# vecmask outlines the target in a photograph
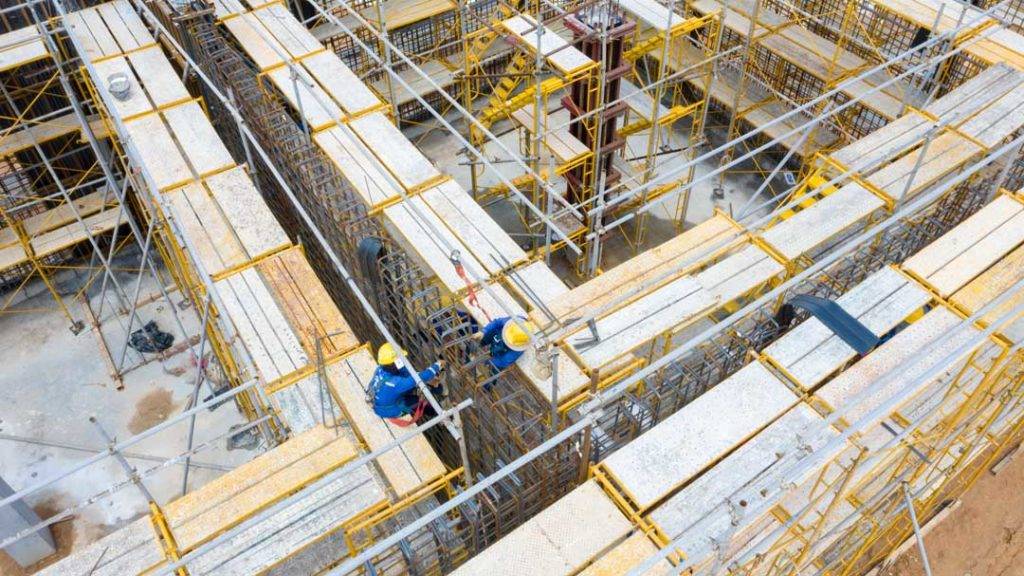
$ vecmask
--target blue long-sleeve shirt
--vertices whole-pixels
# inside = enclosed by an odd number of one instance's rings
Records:
[[[411,412],[417,401],[415,393],[417,383],[407,368],[404,367],[398,370],[389,370],[378,365],[370,382],[370,388],[373,392],[373,407],[376,414],[383,418],[394,418],[402,416]],[[418,374],[423,383],[427,383],[435,378],[440,371],[439,363],[435,363]]]
[[[490,362],[494,368],[501,370],[513,364],[522,356],[523,352],[510,349],[505,343],[502,337],[503,328],[510,318],[508,317],[494,319],[483,328],[482,345],[489,347],[490,357]]]

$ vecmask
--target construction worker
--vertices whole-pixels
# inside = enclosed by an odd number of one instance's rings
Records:
[[[489,348],[490,356],[490,364],[497,370],[501,370],[515,363],[528,347],[536,330],[535,326],[524,318],[518,317],[515,322],[511,317],[502,317],[491,321],[484,327],[483,331],[476,334],[482,345]]]
[[[413,415],[413,422],[417,421],[422,414],[425,407],[419,396],[416,382],[409,370],[402,364],[394,347],[386,342],[378,351],[377,360],[378,364],[370,383],[370,392],[372,396],[374,412],[380,417],[392,420],[408,415]],[[444,360],[439,360],[418,375],[425,384],[429,384],[444,368]]]

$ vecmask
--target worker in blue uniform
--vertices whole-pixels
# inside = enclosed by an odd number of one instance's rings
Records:
[[[380,417],[390,419],[399,418],[414,413],[420,403],[420,399],[415,379],[409,371],[401,362],[395,349],[391,344],[386,343],[379,349],[377,357],[378,364],[370,383],[370,392],[372,396],[374,412]],[[444,360],[439,360],[418,374],[424,383],[429,385],[444,368]]]
[[[489,362],[494,369],[500,371],[513,364],[518,360],[529,346],[536,328],[532,322],[520,317],[514,322],[511,317],[501,317],[493,320],[487,324],[481,332],[477,333],[477,337],[481,339],[481,345],[488,348],[490,355]]]

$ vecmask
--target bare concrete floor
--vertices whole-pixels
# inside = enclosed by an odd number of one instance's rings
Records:
[[[123,390],[118,390],[102,348],[106,347],[114,365],[120,364],[129,319],[109,290],[99,318],[104,345],[79,299],[65,299],[73,316],[84,321],[85,328],[75,335],[49,295],[44,292],[17,305],[13,313],[0,314],[0,433],[0,472],[14,490],[21,490],[59,474],[103,449],[105,442],[88,417],[95,416],[108,433],[122,441],[185,410],[196,378],[196,363],[184,342],[198,335],[198,315],[188,307],[181,308],[182,295],[172,291],[170,303],[155,296],[160,293],[154,277],[144,276],[140,291],[140,306],[132,331],[151,319],[176,338],[166,360],[128,348],[124,361]],[[140,490],[128,481],[124,469],[110,457],[43,489],[25,500],[45,517],[94,498],[57,526],[63,553],[84,546],[147,512],[148,505]],[[194,445],[211,444],[196,456],[188,481],[192,490],[256,455],[255,450],[226,450],[226,436],[231,426],[246,421],[230,401],[196,417]],[[187,450],[188,418],[127,449],[129,462],[142,473]],[[181,463],[154,470],[142,480],[159,504],[163,504],[181,495],[184,468]],[[65,274],[62,292],[75,294],[84,279]],[[135,286],[133,274],[117,274],[130,299]],[[0,552],[0,574],[17,573],[4,552]],[[92,310],[100,312],[99,282],[90,287]],[[174,305],[182,327],[174,320]],[[204,387],[200,400],[211,393]]]

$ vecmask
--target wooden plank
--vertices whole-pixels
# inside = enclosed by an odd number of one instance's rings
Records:
[[[939,118],[950,118],[952,126],[957,126],[972,117],[987,106],[990,100],[998,98],[1018,87],[1022,81],[1022,76],[1018,71],[1003,63],[998,63],[983,70],[947,94],[937,99],[925,107],[925,111]]]
[[[256,266],[295,332],[308,356],[314,359],[317,355],[317,340],[321,338],[321,353],[324,357],[339,354],[359,346],[359,341],[307,261],[300,247],[293,247],[264,260]]]
[[[594,480],[589,480],[539,513],[533,518],[468,561],[453,572],[452,576],[473,576],[485,574],[514,574],[522,576],[570,576],[627,536],[632,528],[630,523]]]
[[[73,133],[80,132],[81,127],[74,113],[64,115],[40,122],[29,120],[23,122],[22,127],[15,129],[10,129],[0,132],[0,157],[8,157],[25,150],[32,149],[36,143],[41,144]]]
[[[326,371],[328,381],[340,402],[352,427],[371,451],[381,448],[402,435],[407,431],[390,424],[376,415],[367,401],[366,391],[376,366],[373,356],[367,349],[363,348],[327,366]],[[389,485],[400,498],[409,494],[422,485],[443,475],[446,469],[430,445],[422,435],[417,435],[395,448],[380,455],[376,461]]]
[[[159,191],[188,182],[194,178],[189,166],[159,114],[151,114],[124,123],[127,137],[134,145],[144,166],[152,177],[155,185]]]
[[[409,192],[417,191],[425,185],[439,180],[443,176],[426,157],[381,113],[370,113],[347,123],[351,129],[387,169],[396,180]]]
[[[308,365],[309,361],[296,336],[262,279],[254,269],[246,269],[239,273],[214,282],[226,309],[221,311],[233,324],[246,349],[266,382],[270,383]]]
[[[761,237],[786,259],[793,260],[814,250],[863,221],[886,205],[877,195],[871,193],[855,182],[852,182],[814,203],[811,207],[801,210],[793,216],[774,225],[762,232]]]
[[[118,2],[109,2],[96,6],[96,9],[107,26],[111,34],[120,47],[121,52],[127,52],[138,49],[140,45],[137,39],[128,28],[117,9]]]
[[[935,123],[916,113],[910,113],[849,144],[830,155],[841,164],[865,175],[871,174],[890,160],[899,156],[903,152],[923,139]]]
[[[463,265],[479,274],[486,269],[475,257],[471,251],[432,213],[421,198],[415,197],[405,202],[387,208],[383,211],[386,223],[391,231],[410,253],[417,256],[421,265],[439,279],[449,292],[456,293],[466,288],[466,283],[458,274],[450,260],[451,250],[456,248],[460,251]],[[410,205],[416,207],[417,211],[410,210]]]
[[[702,261],[704,252],[719,244],[733,243],[729,239],[740,231],[727,217],[717,214],[704,222],[687,230],[658,246],[654,247],[553,299],[547,306],[555,317],[563,321],[588,314],[606,305],[637,285],[650,282],[661,276],[666,276],[663,281],[670,280],[669,274],[673,269],[696,265]],[[546,318],[539,314],[534,314],[535,321],[547,324]]]
[[[798,401],[797,397],[759,362],[753,362],[703,394],[663,421],[605,459],[604,466],[618,481],[641,510],[645,510],[679,486],[684,485],[767,425]]]
[[[319,42],[302,26],[281,2],[274,2],[251,12],[263,25],[293,59],[297,59],[323,48]]]
[[[158,107],[162,107],[191,98],[189,93],[160,47],[156,46],[129,54],[126,56],[140,79],[148,97]]]
[[[751,245],[741,249],[695,275],[695,279],[721,304],[730,302],[747,294],[766,283],[772,278],[785,272],[785,268],[761,249]]]
[[[259,511],[281,500],[301,487],[309,484],[354,458],[357,453],[350,441],[319,425],[310,431],[297,435],[280,445],[165,506],[164,512],[179,547],[183,549],[192,548],[237,524]]]
[[[574,47],[547,26],[541,26],[539,44],[536,20],[526,15],[521,15],[502,21],[501,26],[507,30],[522,45],[534,53],[540,52],[547,62],[556,70],[562,74],[569,75],[577,73],[594,65],[594,61]]]
[[[650,539],[641,532],[635,533],[600,557],[592,564],[579,573],[579,576],[620,576],[628,573],[647,559],[657,553],[658,549]],[[666,576],[672,573],[672,565],[666,560],[662,560],[652,568],[643,572],[641,576]]]
[[[895,200],[903,200],[911,198],[917,193],[935,183],[945,176],[957,170],[981,151],[980,147],[957,134],[946,132],[935,137],[929,144],[909,153],[870,176],[867,181]],[[908,191],[907,184],[911,183]],[[923,152],[924,158],[920,159]]]
[[[301,61],[302,65],[332,99],[349,115],[357,115],[381,105],[381,102],[335,54],[325,51],[305,58]]]
[[[395,95],[393,104],[399,106],[416,100],[415,96],[424,97],[437,91],[436,85],[444,89],[454,84],[454,73],[439,60],[429,60],[419,67],[419,71],[407,69],[398,73],[403,82],[408,85],[412,92],[399,82],[392,79],[392,85]],[[374,89],[386,98],[390,98],[386,80],[382,79],[371,83]]]
[[[623,10],[631,14],[647,26],[662,33],[685,21],[677,14],[670,12],[668,8],[659,3],[654,0],[621,0],[620,4]]]
[[[107,99],[112,106],[110,114],[121,119],[153,111],[154,107],[147,96],[146,92],[142,87],[139,80],[126,57],[118,56],[94,64],[94,68],[101,82],[105,82],[113,74],[124,74],[130,84],[129,95],[124,99],[113,97]]]
[[[96,8],[90,8],[80,12],[82,22],[89,31],[95,41],[95,46],[99,51],[98,55],[89,55],[93,59],[100,57],[116,55],[123,52],[118,45]]]
[[[20,244],[16,244],[0,248],[0,272],[19,265],[29,261],[28,257],[23,248]]]
[[[244,13],[224,21],[224,24],[239,44],[261,71],[283,64],[284,60],[282,56],[288,52],[271,34],[253,13]]]
[[[234,161],[200,106],[195,101],[166,109],[162,114],[165,118],[175,139],[197,175],[201,176],[224,170],[234,165]]]
[[[182,231],[194,246],[203,269],[209,274],[216,275],[235,267],[245,264],[249,259],[244,249],[227,220],[205,187],[196,181],[165,195],[173,211],[172,216]]]
[[[949,296],[1024,241],[1024,205],[1008,196],[1002,194],[976,213],[907,260],[902,267],[926,281],[944,296]]]
[[[588,368],[597,369],[622,357],[668,330],[711,310],[721,304],[691,276],[685,276],[669,283],[598,319],[596,323],[600,341],[583,349],[580,343],[591,338],[591,331],[586,326],[566,338],[575,347]]]
[[[271,71],[267,75],[292,108],[303,116],[313,132],[320,131],[333,124],[345,116],[340,108],[323,89],[322,87],[310,78],[296,78],[293,82],[291,70],[286,67],[282,67]]]
[[[905,391],[908,386],[971,339],[979,331],[972,326],[961,327],[962,319],[946,308],[940,307],[934,309],[881,346],[827,383],[815,394],[816,406],[825,406],[827,411],[840,410],[846,423],[852,425],[898,393]],[[953,368],[969,351],[941,364],[941,368]],[[926,387],[932,382],[927,379],[917,385],[916,391]],[[882,386],[872,386],[882,378],[888,378]]]
[[[156,42],[141,18],[128,0],[116,0],[113,4],[115,9],[122,21],[126,30],[134,37],[134,45],[139,46],[147,46]],[[127,45],[131,42],[126,36],[124,40]]]
[[[699,565],[704,558],[695,556],[697,547],[722,534],[742,533],[747,526],[756,523],[756,518],[733,516],[738,491],[752,486],[759,475],[778,466],[783,459],[792,462],[811,452],[820,450],[839,434],[805,403],[796,405],[729,455],[697,478],[651,512],[649,518],[670,540],[680,538],[678,549],[686,553],[691,565]],[[821,470],[812,468],[804,470],[800,477],[787,478],[787,483],[798,486]],[[757,493],[748,489],[742,495],[749,510],[760,504]],[[726,558],[743,549],[745,542],[739,537],[740,543],[732,542]],[[702,523],[699,531],[688,529],[697,522]],[[845,448],[842,444],[836,453]]]
[[[763,350],[764,354],[787,371],[797,385],[806,390],[811,390],[856,356],[856,352],[816,318],[809,318]],[[881,337],[905,320],[908,316],[928,303],[932,299],[928,292],[893,269],[886,267],[873,274],[837,299],[837,303],[852,316],[856,318],[874,334]]]
[[[113,230],[118,222],[118,210],[114,208],[84,218],[82,223],[77,222],[44,233],[31,239],[31,244],[37,258],[41,258],[87,240],[90,235],[95,236]],[[121,223],[125,222],[122,217]]]
[[[958,127],[959,131],[971,136],[986,147],[994,147],[1013,134],[1024,124],[1024,90],[1017,89],[997,98],[990,96],[990,105]]]
[[[100,190],[72,200],[70,204],[63,201],[51,208],[20,221],[22,227],[30,238],[71,223],[76,221],[75,214],[85,217],[97,212],[105,206],[112,210],[117,210],[117,203],[112,194],[106,194],[106,200],[104,191]],[[19,243],[18,235],[10,228],[2,228],[0,232],[0,247]]]
[[[206,177],[204,181],[226,218],[250,260],[290,244],[290,240],[257,190],[244,168],[237,166],[229,170]]]
[[[1024,247],[1018,247],[954,294],[951,301],[973,315],[984,306],[1007,292],[1024,277]],[[986,313],[980,320],[987,326],[1001,319],[1024,300],[1024,291],[1019,290]],[[1007,318],[1008,322],[997,331],[1015,344],[1024,341],[1024,325],[1019,318]]]
[[[509,287],[523,302],[527,303],[530,311],[536,310],[546,320],[539,324],[547,324],[547,315],[540,308],[550,308],[554,302],[563,297],[569,290],[565,283],[542,261],[538,261],[510,272],[507,277],[507,283]]]
[[[489,274],[497,274],[505,268],[519,263],[525,260],[527,255],[511,237],[453,180],[449,180],[437,186],[424,191],[419,196],[438,218],[442,222],[464,243]]]
[[[38,576],[120,576],[143,573],[165,561],[165,555],[156,534],[150,517],[146,515],[109,534],[34,573]]]
[[[9,32],[0,35],[0,71],[7,71],[23,65],[44,59],[49,57],[49,53],[37,27],[32,25]]]
[[[573,163],[590,153],[590,149],[570,133],[567,126],[548,130],[546,123],[542,117],[541,122],[541,129],[546,132],[544,143],[559,165],[563,165]],[[513,120],[532,134],[534,119],[533,105],[530,105],[512,112],[511,116]]]
[[[390,202],[401,197],[402,187],[377,160],[369,149],[345,126],[337,125],[314,135],[313,139],[337,168],[345,179],[362,199],[368,208]]]

